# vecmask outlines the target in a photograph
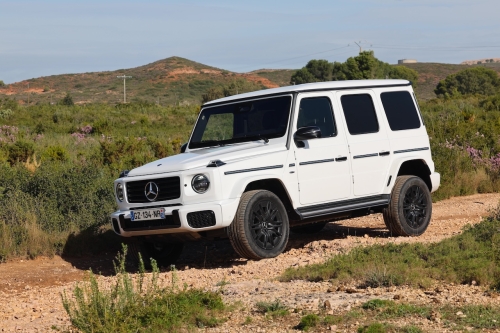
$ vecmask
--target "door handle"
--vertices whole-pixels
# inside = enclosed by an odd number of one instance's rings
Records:
[[[335,158],[335,161],[338,162],[346,161],[347,159],[347,157],[345,156],[343,157],[339,157]]]
[[[383,152],[379,152],[379,156],[386,156],[390,155],[390,151],[381,151]]]

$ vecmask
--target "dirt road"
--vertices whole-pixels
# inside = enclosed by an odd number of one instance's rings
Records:
[[[298,281],[280,283],[275,280],[286,268],[320,262],[335,254],[344,253],[355,246],[377,244],[409,242],[434,242],[461,232],[462,226],[477,223],[499,203],[500,194],[482,194],[445,200],[434,204],[431,225],[425,234],[417,238],[390,237],[380,214],[328,224],[321,233],[313,235],[291,235],[286,252],[276,258],[259,261],[249,261],[238,258],[227,240],[207,243],[190,244],[177,265],[179,282],[188,286],[215,289],[221,284],[225,284],[223,296],[228,302],[241,301],[244,309],[231,314],[229,320],[221,326],[210,331],[231,332],[235,331],[278,332],[291,331],[301,318],[298,312],[296,322],[289,322],[254,320],[254,324],[241,326],[246,316],[260,316],[253,311],[256,301],[279,299],[290,308],[299,310],[316,309],[328,299],[333,309],[347,309],[371,298],[400,298],[407,301],[423,303],[438,302],[499,303],[499,299],[493,297],[474,286],[443,286],[443,292],[438,295],[433,295],[409,288],[387,288],[367,289],[354,293],[333,290],[328,282],[317,283]],[[0,264],[0,328],[2,332],[54,332],[53,328],[68,328],[69,321],[61,305],[60,293],[64,291],[70,292],[75,283],[82,280],[88,268],[101,273],[100,281],[104,284],[110,284],[113,278],[111,261],[113,254],[92,258],[43,258],[29,261],[21,260]],[[424,325],[428,331],[445,331],[436,323],[431,321]],[[160,283],[170,284],[172,272],[163,272],[160,276]],[[337,328],[349,332],[351,328]]]

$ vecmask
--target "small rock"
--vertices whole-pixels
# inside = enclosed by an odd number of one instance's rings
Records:
[[[353,288],[347,288],[345,291],[345,292],[350,294],[354,293],[358,293],[359,291],[357,289]]]
[[[398,300],[402,298],[400,294],[395,294],[393,297],[394,300]]]
[[[328,300],[327,299],[324,303],[324,307],[326,310],[330,310],[332,309],[331,302]]]
[[[328,293],[332,293],[336,291],[336,289],[332,287],[329,287],[327,290]]]
[[[332,331],[336,331],[337,329],[337,325],[331,325],[329,329]]]
[[[368,234],[364,234],[363,238],[364,237],[365,238],[369,238],[369,235]]]

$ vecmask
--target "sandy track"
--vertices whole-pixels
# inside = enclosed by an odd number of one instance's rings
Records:
[[[246,308],[233,314],[227,322],[213,331],[253,331],[279,332],[290,330],[299,322],[289,323],[262,321],[257,324],[241,327],[245,315],[253,315],[252,308],[257,301],[280,299],[288,306],[295,309],[317,309],[327,298],[335,309],[344,309],[370,298],[392,298],[397,294],[408,301],[431,302],[483,302],[498,303],[498,299],[492,299],[477,287],[443,286],[443,292],[438,295],[424,294],[420,291],[407,288],[372,290],[364,290],[360,293],[348,294],[341,290],[332,292],[328,282],[314,283],[299,281],[288,283],[280,283],[275,280],[286,268],[320,262],[333,255],[343,253],[356,246],[363,245],[409,242],[434,242],[458,233],[464,225],[477,223],[492,209],[498,205],[500,194],[480,194],[471,196],[453,198],[434,204],[431,225],[425,234],[417,238],[390,237],[380,214],[328,224],[321,233],[314,235],[291,235],[287,250],[277,258],[260,261],[249,261],[238,258],[227,240],[207,243],[191,243],[177,264],[179,283],[194,287],[217,289],[221,281],[228,283],[224,288],[224,298],[228,301],[241,301]],[[95,258],[42,258],[31,261],[16,261],[0,264],[0,327],[3,332],[39,332],[52,331],[51,327],[66,327],[70,324],[60,302],[60,293],[66,290],[70,292],[76,282],[82,280],[86,269],[92,268],[94,272],[105,272],[100,279],[104,285],[112,282],[113,276],[106,276],[111,270],[111,254]],[[160,278],[161,283],[170,284],[172,272],[162,272]],[[428,326],[429,331],[440,330],[438,324]]]

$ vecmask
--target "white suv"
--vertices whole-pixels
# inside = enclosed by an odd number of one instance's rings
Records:
[[[237,253],[248,259],[260,259],[278,256],[285,248],[291,229],[300,232],[319,231],[329,221],[382,212],[391,234],[401,236],[418,236],[427,229],[432,213],[431,193],[439,187],[440,175],[434,171],[428,136],[410,82],[405,80],[364,80],[315,83],[270,89],[223,98],[204,104],[188,143],[183,146],[181,154],[164,158],[122,174],[114,183],[118,210],[111,215],[113,230],[121,236],[140,238],[146,255],[165,265],[174,262],[180,254],[184,242],[204,238],[228,237]]]

